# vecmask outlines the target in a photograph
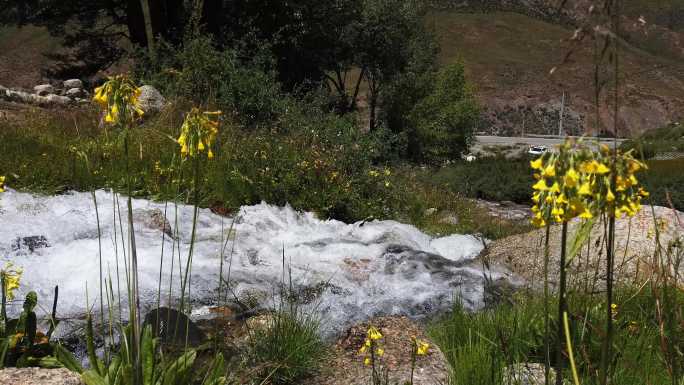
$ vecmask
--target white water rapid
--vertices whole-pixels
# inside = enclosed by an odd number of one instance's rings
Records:
[[[289,208],[262,204],[242,207],[235,219],[234,228],[224,253],[224,277],[228,276],[229,263],[231,288],[239,298],[251,293],[268,303],[277,294],[283,278],[283,254],[291,272],[293,286],[299,289],[319,313],[327,330],[333,331],[375,315],[402,314],[417,317],[450,308],[455,300],[461,300],[468,309],[482,305],[484,273],[476,263],[468,264],[482,249],[482,243],[471,235],[455,235],[439,238],[430,237],[412,226],[392,221],[377,221],[349,224],[333,220],[319,220],[311,213],[301,213]],[[54,285],[59,285],[58,316],[82,314],[86,308],[86,283],[90,305],[99,310],[99,291],[98,224],[91,194],[75,192],[56,196],[43,196],[9,190],[0,196],[0,265],[10,261],[25,270],[16,298],[22,299],[28,290],[36,290],[42,309],[51,309]],[[189,247],[193,212],[193,206],[169,204],[166,208],[167,226],[163,222],[164,204],[136,198],[133,203],[140,287],[143,304],[148,307],[156,304],[162,243],[164,247],[162,283],[163,305],[167,302],[174,240],[166,234],[178,225],[181,263],[185,265]],[[229,234],[229,228],[233,219],[219,216],[206,209],[201,209],[198,218],[190,288],[190,296],[195,307],[215,304],[222,242]],[[116,294],[117,250],[122,296],[125,292],[123,247],[119,217],[114,215],[115,202],[112,192],[97,190],[96,195],[99,212],[104,276],[112,275]],[[175,296],[179,291],[179,248],[175,247],[172,284]],[[127,230],[126,199],[118,197],[123,229]],[[9,310],[16,315],[22,308],[18,300]]]

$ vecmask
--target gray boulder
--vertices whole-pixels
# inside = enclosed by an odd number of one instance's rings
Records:
[[[81,89],[83,88],[83,84],[81,80],[77,79],[68,79],[70,80],[65,80],[63,83],[63,87],[66,89],[78,88]]]
[[[46,96],[48,103],[55,105],[67,105],[71,103],[73,101],[69,97],[52,94]]]
[[[41,84],[43,85],[38,85],[34,87],[34,90],[35,94],[42,96],[46,96],[46,95],[55,93],[55,89],[52,85],[48,84]]]
[[[161,94],[157,89],[149,85],[145,85],[140,87],[141,93],[138,99],[137,105],[141,109],[146,113],[151,113],[160,111],[164,106],[166,102],[165,98]]]
[[[51,369],[32,367],[27,368],[8,368],[0,370],[0,384],[25,385],[83,385],[84,383],[78,373],[72,372],[65,368]]]
[[[82,97],[84,94],[83,90],[80,88],[69,88],[65,93],[66,96],[72,98]]]

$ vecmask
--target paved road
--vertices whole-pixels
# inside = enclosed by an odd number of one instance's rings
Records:
[[[505,146],[518,145],[527,147],[530,146],[545,146],[550,149],[553,149],[555,145],[562,144],[565,138],[555,136],[537,136],[515,137],[489,136],[475,136],[476,140],[474,147],[475,149],[480,150],[486,146]],[[608,145],[612,145],[614,141],[614,138],[600,138],[600,143],[604,143]],[[586,142],[591,144],[595,143],[594,138],[585,138]],[[627,139],[617,139],[618,145]]]

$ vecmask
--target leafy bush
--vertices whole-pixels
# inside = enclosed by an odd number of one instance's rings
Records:
[[[456,63],[445,66],[437,73],[433,90],[415,106],[411,114],[411,122],[415,125],[416,143],[420,157],[425,161],[432,163],[441,163],[447,160],[459,159],[462,153],[467,150],[473,138],[473,131],[479,117],[479,109],[471,90],[466,81],[464,66],[460,63]]]
[[[161,62],[154,63],[149,60],[141,61],[137,69],[138,77],[160,88],[166,96],[192,101],[197,105],[206,104],[214,105],[237,118],[243,125],[252,127],[269,123],[286,109],[289,97],[282,92],[275,73],[269,69],[272,65],[270,57],[266,50],[248,59],[241,57],[241,52],[233,49],[217,49],[210,37],[197,37],[186,40],[180,49],[165,44]]]

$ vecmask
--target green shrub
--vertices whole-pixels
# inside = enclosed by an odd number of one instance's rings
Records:
[[[646,131],[637,138],[625,142],[620,146],[624,150],[634,149],[638,157],[642,156],[646,159],[650,159],[660,154],[670,152],[684,152],[684,125],[676,123],[660,128]]]
[[[269,69],[269,57],[266,51],[248,59],[241,58],[241,53],[233,49],[218,49],[209,37],[188,38],[179,49],[163,44],[164,52],[160,63],[152,63],[148,60],[140,62],[137,72],[139,78],[158,87],[168,97],[184,99],[199,105],[210,104],[237,118],[242,125],[251,127],[267,125],[285,111],[290,101],[290,96],[282,92],[275,73]]]
[[[485,158],[470,162],[459,162],[437,169],[429,170],[423,175],[423,179],[427,182],[447,187],[449,189],[469,197],[494,201],[512,201],[517,203],[526,204],[530,202],[530,187],[534,182],[528,160],[524,159],[515,160],[502,158]]]

